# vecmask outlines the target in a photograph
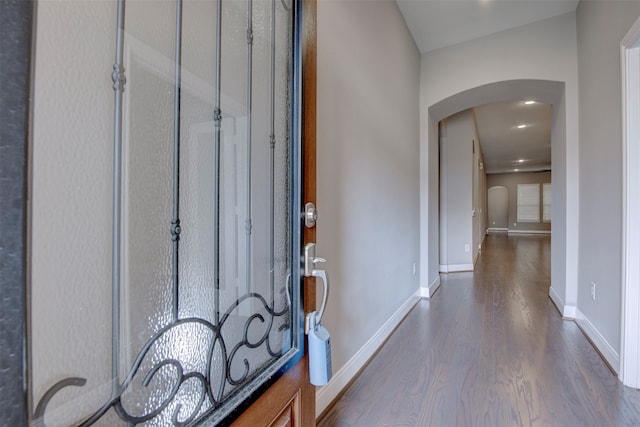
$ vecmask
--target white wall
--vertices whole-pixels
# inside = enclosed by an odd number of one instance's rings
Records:
[[[413,264],[419,260],[419,126],[418,111],[419,53],[394,1],[322,1],[318,2],[317,186],[319,219],[317,227],[318,255],[326,258],[332,286],[323,322],[331,333],[333,368],[337,373],[419,288],[417,277],[413,275]]]
[[[483,241],[487,221],[484,217],[486,198],[486,174],[479,168],[483,158],[473,109],[469,109],[449,117],[440,122],[440,230],[439,234],[440,242],[439,265],[440,272],[471,271],[479,253],[479,248]]]
[[[446,134],[446,139],[441,140],[440,149],[441,191],[440,210],[443,220],[440,224],[440,232],[441,246],[446,252],[440,254],[440,271],[446,272],[453,271],[465,271],[472,270],[473,265],[473,219],[472,215],[473,205],[473,158],[472,143],[474,135],[473,130],[473,115],[470,109],[442,120],[440,126],[441,132]]]
[[[600,336],[604,342],[598,342],[598,336],[592,336],[595,342],[605,346],[601,350],[615,368],[620,349],[621,316],[622,174],[622,115],[620,53],[620,42],[640,14],[640,0],[628,1],[582,1],[577,10],[578,58],[579,71],[580,109],[580,248],[578,278],[578,304],[580,320],[589,332]],[[592,281],[596,283],[596,300],[591,299],[590,286]]]
[[[483,103],[531,96],[554,105],[552,136],[552,153],[555,183],[554,190],[554,229],[561,238],[551,242],[554,259],[563,260],[552,267],[552,284],[565,303],[575,305],[575,290],[577,273],[578,239],[576,219],[578,215],[578,105],[575,14],[570,13],[428,53],[422,55],[420,99],[421,135],[421,199],[420,203],[421,219],[421,286],[425,287],[437,280],[438,270],[437,165],[438,151],[436,122],[451,114]],[[563,196],[562,204],[555,198]]]
[[[488,201],[487,212],[489,229],[500,229],[500,231],[507,231],[509,223],[508,215],[509,213],[509,193],[507,188],[503,186],[492,186],[490,181],[488,178]]]

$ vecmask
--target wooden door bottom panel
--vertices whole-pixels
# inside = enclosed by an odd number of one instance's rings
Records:
[[[232,427],[309,427],[315,425],[315,396],[314,387],[309,383],[307,359],[306,356],[278,380],[232,424]]]
[[[272,423],[270,423],[269,427],[295,427],[300,426],[300,390],[299,390],[291,401],[287,405]]]

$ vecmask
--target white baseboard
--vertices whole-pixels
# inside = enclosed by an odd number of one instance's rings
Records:
[[[460,272],[473,271],[474,269],[474,265],[472,264],[450,264],[448,265],[439,265],[439,272],[443,273]]]
[[[618,353],[608,342],[597,329],[582,312],[578,309],[576,313],[575,321],[580,328],[588,337],[616,374],[620,372],[620,357]]]
[[[420,286],[414,295],[423,299],[430,299],[435,293],[439,288],[441,284],[441,279],[439,273],[434,280],[430,284],[426,286]]]
[[[428,288],[429,292],[429,298],[432,297],[439,288],[441,284],[441,279],[439,274],[429,286]]]
[[[488,233],[506,233],[510,230],[507,228],[489,228],[485,231]]]
[[[416,291],[415,296],[425,299],[430,299],[435,293],[440,286],[441,282],[440,275],[438,275],[431,284],[426,287],[421,287]]]
[[[550,235],[552,231],[538,230],[508,230],[508,234],[543,234]]]
[[[549,289],[549,296],[552,301],[556,307],[563,317],[564,317],[564,302],[557,292],[555,290],[552,286]]]
[[[316,418],[321,415],[332,402],[340,393],[352,380],[402,321],[409,312],[421,299],[414,294],[405,302],[400,307],[348,362],[337,371],[327,385],[318,388],[316,392]]]
[[[430,293],[431,291],[429,287],[422,287],[422,286],[416,291],[415,296],[416,296],[422,299],[428,299],[430,298],[432,294]]]
[[[577,310],[576,306],[566,305],[563,300],[553,287],[550,287],[549,292],[549,296],[552,301],[558,310],[561,314],[563,319],[571,319],[571,320],[576,318],[576,310]]]
[[[577,307],[572,305],[565,305],[564,308],[563,315],[563,319],[575,319],[577,315]]]

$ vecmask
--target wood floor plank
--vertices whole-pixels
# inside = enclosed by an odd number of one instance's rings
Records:
[[[548,297],[550,281],[550,240],[548,236],[492,236],[487,237],[474,273],[443,274],[441,288],[431,300],[423,300],[411,312],[361,374],[318,422],[318,427],[389,426],[640,426],[640,391],[624,387],[611,372],[574,322],[562,320]]]

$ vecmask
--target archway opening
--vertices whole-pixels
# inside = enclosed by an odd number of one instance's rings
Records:
[[[486,104],[507,101],[529,99],[552,105],[552,121],[551,140],[553,185],[552,190],[552,216],[553,232],[551,239],[551,283],[549,295],[564,317],[571,318],[575,317],[576,284],[571,278],[575,272],[573,266],[577,261],[577,239],[567,238],[574,235],[573,225],[567,222],[568,215],[577,209],[577,199],[573,200],[572,192],[568,194],[567,188],[574,188],[577,184],[572,177],[567,177],[567,135],[565,93],[565,83],[558,81],[526,79],[518,79],[491,83],[460,92],[431,105],[428,109],[427,142],[423,143],[422,184],[424,188],[422,192],[421,219],[426,222],[422,225],[421,242],[421,271],[426,272],[420,279],[423,287],[422,294],[428,297],[432,295],[439,286],[439,262],[440,256],[439,219],[439,137],[438,122],[459,112]]]

